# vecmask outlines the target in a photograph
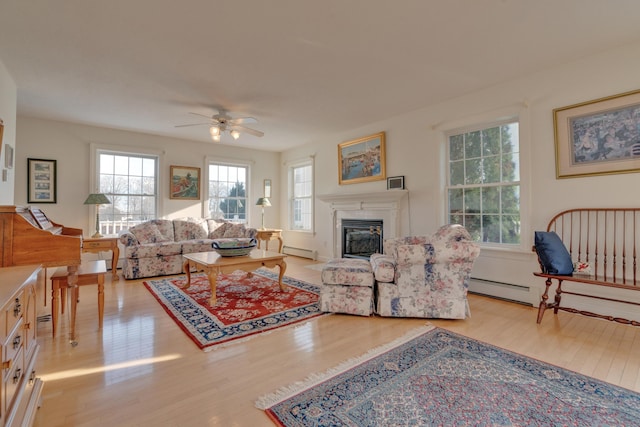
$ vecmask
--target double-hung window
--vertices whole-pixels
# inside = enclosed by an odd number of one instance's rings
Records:
[[[290,167],[289,172],[290,189],[289,194],[290,207],[289,218],[289,225],[291,230],[306,231],[313,231],[313,163],[310,161],[295,165]]]
[[[98,191],[106,195],[112,203],[99,206],[100,232],[103,234],[114,234],[120,231],[145,221],[157,218],[158,204],[158,157],[154,155],[100,150],[96,152],[98,176]]]
[[[493,244],[519,245],[521,240],[520,189],[519,124],[517,120],[509,120],[467,131],[459,131],[448,134],[448,163],[447,210],[449,222],[463,224],[476,241]]]
[[[223,219],[233,222],[247,224],[248,203],[247,196],[247,183],[249,171],[248,166],[227,164],[216,162],[210,162],[208,169],[208,203],[209,217],[214,218]]]

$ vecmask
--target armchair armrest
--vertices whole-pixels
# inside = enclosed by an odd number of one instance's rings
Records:
[[[392,283],[395,279],[396,263],[393,256],[376,253],[371,255],[370,260],[372,270],[374,274],[375,280],[379,282]]]

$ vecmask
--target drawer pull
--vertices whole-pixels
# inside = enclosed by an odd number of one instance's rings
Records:
[[[32,384],[34,383],[36,376],[36,371],[34,370],[33,369],[29,377],[29,383]]]
[[[14,384],[18,383],[22,375],[22,371],[19,367],[18,370],[17,368],[13,377],[13,382]]]
[[[19,335],[13,339],[13,349],[15,350],[20,347],[21,341],[21,336]]]
[[[22,307],[19,298],[16,298],[15,301],[13,313],[14,317],[18,317],[20,316]]]

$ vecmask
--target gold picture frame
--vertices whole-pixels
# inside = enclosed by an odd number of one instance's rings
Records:
[[[565,178],[637,172],[640,172],[640,89],[612,96],[572,105],[553,110],[555,139],[556,169],[556,178]]]
[[[338,177],[340,185],[382,180],[386,180],[385,137],[385,132],[380,132],[375,134],[338,144]]]
[[[185,200],[200,200],[200,168],[196,167],[180,166],[172,166],[170,168],[170,199]]]

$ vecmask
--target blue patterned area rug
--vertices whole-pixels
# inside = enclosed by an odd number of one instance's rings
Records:
[[[187,289],[181,289],[187,282],[186,275],[145,281],[144,285],[149,290],[179,327],[202,349],[207,351],[220,344],[247,338],[262,333],[310,319],[327,313],[321,312],[319,306],[319,287],[315,285],[285,276],[282,281],[287,285],[287,291],[281,291],[277,281],[278,275],[266,269],[258,269],[251,277],[242,271],[219,275],[217,282],[217,303],[214,308],[209,305],[211,290],[207,277],[204,273],[191,274],[191,286]]]
[[[256,406],[265,410],[271,419],[279,426],[578,426],[640,426],[640,394],[576,373],[437,328],[429,327],[427,331],[423,328],[387,346],[377,349],[358,359],[346,363],[326,374],[313,376],[303,383],[295,384],[258,400]]]

